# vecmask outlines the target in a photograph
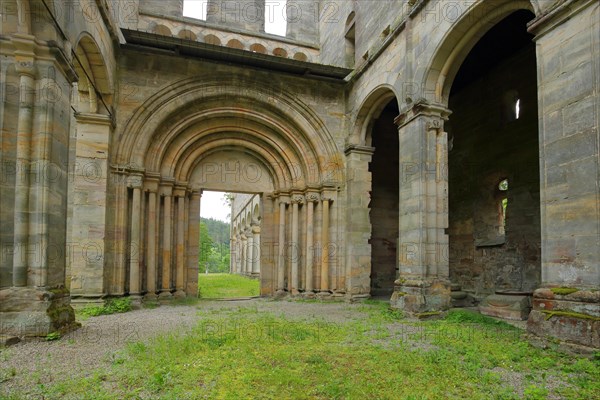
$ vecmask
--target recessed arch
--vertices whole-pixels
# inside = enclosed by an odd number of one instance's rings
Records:
[[[350,139],[351,144],[368,145],[367,143],[368,137],[372,128],[373,121],[379,116],[389,102],[399,98],[396,93],[394,88],[389,85],[381,85],[370,92],[365,98],[359,107],[353,122],[354,130]]]
[[[273,174],[279,189],[288,189],[299,184],[320,184],[326,175],[330,180],[332,174],[326,169],[335,164],[341,167],[342,163],[333,141],[321,122],[306,105],[300,103],[290,94],[281,91],[276,103],[264,103],[258,82],[223,85],[220,79],[210,81],[187,79],[159,92],[145,103],[131,119],[119,142],[115,161],[122,165],[132,165],[179,179],[187,179],[198,155],[208,150],[226,146],[237,146],[252,152],[267,162],[274,169],[283,171]],[[236,99],[235,107],[222,107],[224,99]],[[341,183],[341,173],[335,173],[333,179]],[[168,164],[162,160],[171,160]]]
[[[423,88],[423,97],[434,103],[447,105],[453,82],[463,62],[473,48],[485,34],[499,22],[512,13],[519,10],[527,10],[534,13],[540,9],[537,3],[527,0],[504,0],[499,2],[495,2],[492,10],[487,2],[480,1],[473,5],[471,9],[464,14],[447,33],[435,50],[426,70],[421,87]]]
[[[78,111],[90,112],[111,113],[104,106],[98,97],[98,95],[102,96],[102,100],[109,108],[112,104],[113,85],[112,78],[109,74],[104,58],[99,47],[92,36],[88,32],[83,32],[80,36],[75,47],[76,58],[74,62],[74,67],[79,79],[77,87],[80,94],[89,105],[89,109],[80,110]]]

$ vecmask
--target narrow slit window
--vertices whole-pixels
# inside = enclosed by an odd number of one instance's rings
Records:
[[[517,99],[515,105],[515,118],[517,121],[520,117],[521,109],[521,100],[519,99]]]

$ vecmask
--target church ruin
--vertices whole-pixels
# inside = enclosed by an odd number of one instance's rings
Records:
[[[231,269],[259,276],[262,295],[354,299],[382,296],[407,313],[437,312],[453,306],[480,305],[483,312],[508,318],[527,319],[529,331],[600,348],[600,38],[600,5],[594,0],[471,0],[458,2],[431,0],[350,1],[286,0],[287,36],[265,33],[268,2],[260,0],[208,0],[204,19],[183,16],[184,0],[8,0],[2,2],[0,48],[1,105],[0,334],[44,335],[73,322],[72,302],[100,301],[109,296],[129,296],[136,301],[197,295],[199,216],[203,190],[254,193],[258,204],[234,222],[231,249],[246,248]]]

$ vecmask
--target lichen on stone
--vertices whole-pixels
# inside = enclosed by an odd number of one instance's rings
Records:
[[[560,287],[558,288],[551,288],[550,290],[556,295],[568,295],[579,291],[580,290],[576,288]]]

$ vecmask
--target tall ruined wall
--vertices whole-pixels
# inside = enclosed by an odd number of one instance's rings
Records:
[[[453,147],[449,154],[448,172],[449,176],[449,194],[450,278],[467,290],[472,290],[480,294],[499,289],[533,290],[540,285],[540,239],[538,138],[537,121],[537,95],[535,85],[536,68],[534,62],[534,47],[531,43],[528,48],[497,66],[490,72],[451,97],[449,105],[453,112],[447,127],[452,136]],[[501,232],[501,200],[508,196],[505,233]],[[508,178],[508,190],[505,195],[499,190],[498,183]],[[520,100],[520,116],[515,120],[514,110],[517,93]]]

